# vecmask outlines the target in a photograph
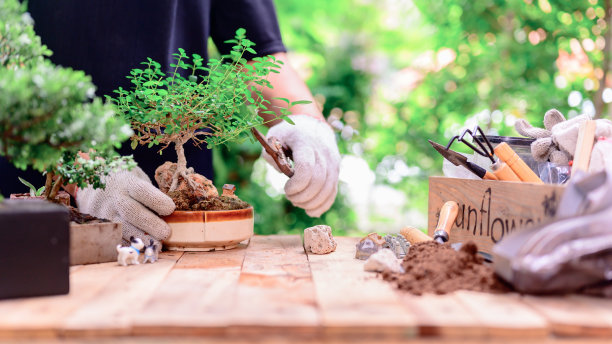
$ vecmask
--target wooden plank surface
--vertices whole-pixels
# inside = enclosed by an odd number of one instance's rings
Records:
[[[224,334],[232,319],[232,311],[240,272],[246,251],[246,245],[240,245],[235,249],[211,252],[188,252],[183,255],[174,268],[159,286],[134,321],[134,333],[138,335],[217,335]]]
[[[264,332],[268,334],[272,332],[285,333],[289,330],[293,333],[316,334],[320,324],[320,318],[315,299],[315,291],[307,256],[304,251],[300,236],[255,236],[247,249],[233,306],[231,330],[233,334],[253,333]]]
[[[114,269],[120,269],[121,275],[116,277],[99,291],[93,298],[78,306],[63,322],[63,335],[72,336],[107,336],[130,335],[133,320],[140,316],[142,307],[174,266],[177,260],[182,256],[182,252],[168,252],[160,255],[160,259],[154,264],[129,265],[125,267],[114,264]],[[85,266],[80,271],[85,270],[90,266]]]
[[[373,273],[366,273],[363,269],[364,261],[355,259],[355,246],[360,238],[348,238],[340,237],[336,239],[338,245],[336,251],[326,255],[308,254],[312,276],[315,285],[316,299],[321,311],[322,323],[326,334],[337,336],[361,336],[375,333],[382,337],[410,337],[416,335],[416,321],[414,315],[402,304],[398,295],[390,284],[380,279]]]
[[[413,296],[398,290],[372,273],[363,272],[363,261],[354,259],[356,238],[336,238],[339,246],[335,252],[325,255],[305,254],[299,236],[254,237],[250,246],[220,252],[164,253],[158,263],[123,268],[115,263],[71,267],[71,291],[69,295],[0,301],[0,337],[12,343],[18,338],[61,338],[76,342],[95,337],[98,342],[131,342],[149,341],[138,336],[148,336],[151,342],[168,337],[168,342],[175,342],[177,336],[196,336],[219,339],[229,342],[236,340],[269,342],[275,338],[295,342],[307,339],[325,340],[329,342],[401,340],[412,339],[414,335],[435,336],[434,340],[465,342],[495,339],[522,342],[552,342],[549,333],[558,336],[575,336],[585,342],[587,337],[599,337],[606,341],[612,340],[612,300],[578,296],[549,298],[486,294],[462,291],[447,295]]]
[[[606,309],[606,306],[599,309],[598,305],[604,305],[612,307],[611,300],[607,300],[599,298],[573,297],[542,297],[526,296],[521,299],[527,304],[537,311],[549,321],[553,333],[560,336],[595,336],[612,337],[612,308]]]
[[[432,336],[450,338],[454,338],[458,337],[463,338],[469,337],[476,338],[484,337],[487,333],[486,329],[482,322],[469,312],[469,309],[461,303],[459,299],[453,294],[440,295],[426,294],[419,296],[412,295],[408,293],[398,291],[402,303],[412,312],[416,315],[416,320],[420,335],[425,336]]]
[[[57,337],[60,332],[64,319],[79,307],[91,300],[103,288],[121,275],[122,271],[115,262],[102,264],[70,267],[70,293],[65,295],[9,300],[0,301],[0,338],[33,337]]]
[[[459,206],[458,216],[450,230],[450,243],[465,242],[471,240],[477,243],[480,250],[490,253],[494,244],[513,231],[545,221],[553,216],[564,190],[564,186],[545,184],[537,184],[521,182],[508,182],[481,180],[473,180],[439,177],[429,177],[428,232],[432,236],[438,220],[441,207],[446,201],[456,201]]]
[[[469,311],[483,326],[490,337],[543,338],[547,336],[550,332],[547,320],[532,309],[521,302],[519,296],[515,294],[493,294],[465,291],[457,291],[454,294]]]

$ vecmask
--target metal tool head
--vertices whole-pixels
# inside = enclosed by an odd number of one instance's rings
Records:
[[[430,140],[427,141],[446,159],[452,163],[456,166],[462,165],[463,166],[465,165],[467,161],[467,157],[466,157],[459,153],[449,149],[437,143]]]
[[[456,140],[462,142],[470,148],[476,153],[482,156],[486,157],[490,159],[492,163],[495,163],[494,155],[494,151],[493,147],[481,128],[477,125],[473,130],[466,129],[459,135],[454,136],[449,142],[446,147],[448,150],[452,144]],[[468,135],[472,137],[472,140],[478,147],[468,141],[466,138]],[[476,140],[475,135],[480,132],[480,137],[483,140]]]

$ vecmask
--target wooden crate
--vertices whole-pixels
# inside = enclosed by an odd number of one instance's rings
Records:
[[[428,235],[432,236],[437,224],[441,207],[446,201],[456,201],[459,206],[459,212],[450,232],[450,243],[465,242],[471,240],[477,243],[481,251],[491,253],[492,246],[511,232],[546,221],[554,216],[565,186],[546,184],[538,184],[519,182],[508,182],[481,180],[475,180],[440,177],[430,177],[429,182]]]

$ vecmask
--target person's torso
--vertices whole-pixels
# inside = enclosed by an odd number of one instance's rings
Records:
[[[97,87],[97,96],[112,95],[112,91],[120,86],[129,86],[129,81],[125,78],[133,68],[141,68],[140,64],[149,57],[161,64],[164,70],[168,70],[174,54],[181,47],[190,54],[196,53],[207,57],[207,42],[210,32],[210,21],[211,1],[189,0],[55,0],[29,0],[28,9],[35,22],[35,30],[45,44],[54,52],[50,59],[56,64],[81,70],[92,76],[92,80]]]

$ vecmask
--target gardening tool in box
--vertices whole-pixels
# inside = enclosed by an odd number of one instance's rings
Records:
[[[461,135],[457,135],[452,138],[445,148],[448,150],[454,141],[459,141],[471,148],[474,152],[491,160],[491,167],[497,179],[505,181],[522,181],[538,183],[543,183],[540,179],[511,148],[507,143],[503,142],[494,148],[480,127],[476,126],[473,130],[467,129],[462,132]],[[471,136],[474,143],[469,142],[465,136]],[[480,133],[479,140],[475,139],[475,133]],[[494,159],[496,155],[500,160]]]
[[[499,180],[496,176],[485,169],[471,162],[469,162],[465,156],[459,153],[445,147],[435,142],[428,140],[429,143],[447,160],[452,163],[456,166],[462,166],[464,167],[479,177],[483,179],[492,180]]]

